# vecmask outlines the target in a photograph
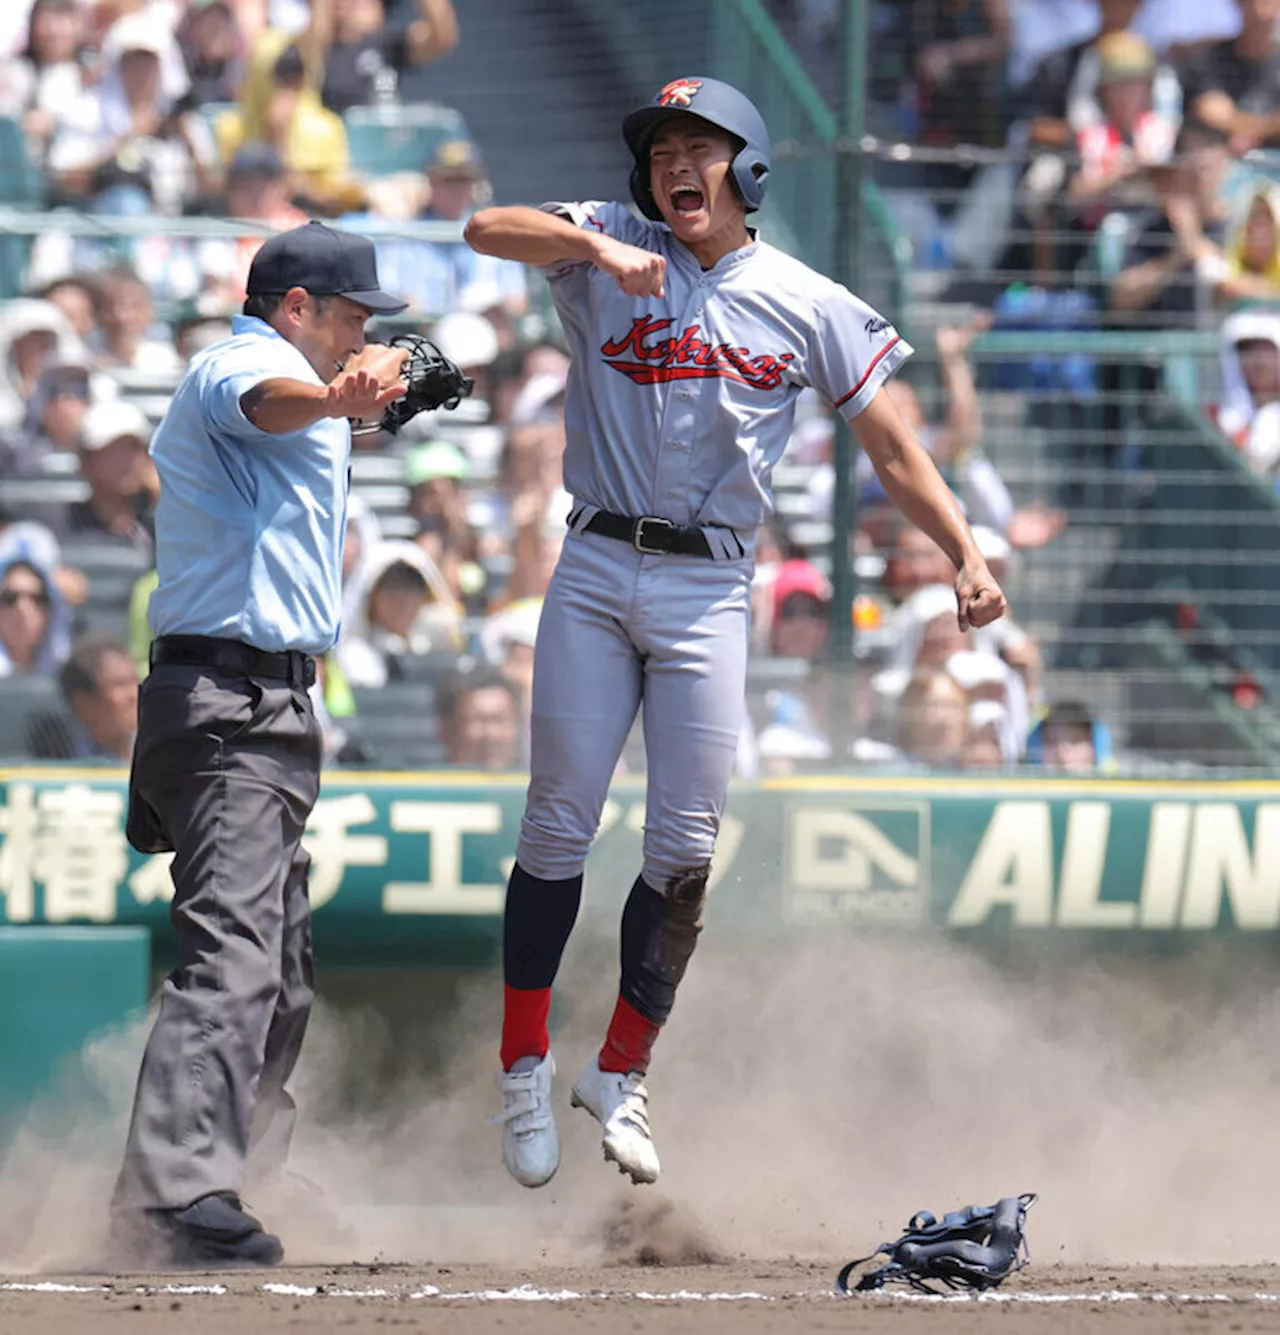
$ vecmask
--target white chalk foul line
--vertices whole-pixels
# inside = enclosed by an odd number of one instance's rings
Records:
[[[984,1303],[995,1304],[1035,1304],[1110,1303],[1117,1304],[1133,1302],[1199,1304],[1227,1304],[1280,1299],[1280,1295],[1256,1294],[1238,1299],[1222,1293],[1145,1293],[1121,1290],[1073,1293],[1040,1293],[1029,1291],[939,1294],[929,1294],[910,1291],[881,1290],[863,1294],[849,1295],[852,1300],[903,1302],[938,1304]]]
[[[364,1288],[267,1282],[258,1287],[262,1294],[280,1297],[348,1299],[389,1299],[394,1301],[563,1302],[615,1300],[672,1303],[717,1302],[770,1303],[784,1299],[836,1299],[853,1302],[948,1304],[976,1303],[1045,1305],[1150,1303],[1243,1305],[1280,1302],[1280,1293],[1262,1292],[1236,1297],[1221,1293],[1147,1293],[1118,1289],[1090,1292],[1047,1293],[1031,1291],[937,1294],[889,1290],[845,1296],[827,1290],[771,1295],[753,1291],[734,1292],[681,1290],[669,1292],[544,1290],[528,1284],[506,1289],[445,1291],[434,1285]],[[193,1284],[139,1285],[126,1290],[113,1285],[91,1285],[50,1281],[0,1282],[0,1292],[48,1295],[78,1295],[128,1292],[149,1296],[171,1295],[221,1297],[231,1291],[223,1284]]]
[[[201,1295],[218,1296],[225,1295],[228,1291],[225,1285],[217,1284],[192,1284],[188,1285],[178,1284],[167,1284],[162,1286],[136,1286],[135,1293],[146,1295]]]
[[[564,1302],[617,1299],[664,1302],[679,1301],[742,1301],[773,1302],[776,1298],[757,1292],[716,1292],[706,1293],[683,1290],[669,1293],[556,1290],[544,1290],[528,1285],[505,1289],[446,1291],[431,1285],[396,1291],[382,1288],[363,1289],[267,1283],[260,1286],[263,1292],[275,1296],[349,1298],[389,1298],[411,1301],[425,1300],[495,1302]]]
[[[112,1291],[110,1286],[66,1284],[51,1282],[0,1282],[0,1291],[30,1293],[66,1294],[106,1293]]]
[[[85,1294],[117,1292],[116,1286],[69,1284],[48,1281],[36,1282],[0,1282],[0,1291],[57,1294]],[[196,1295],[221,1296],[229,1292],[225,1285],[217,1284],[167,1284],[162,1286],[139,1285],[132,1288],[133,1293],[146,1296],[157,1295]]]
[[[563,1302],[613,1300],[656,1302],[773,1302],[785,1299],[840,1299],[846,1301],[877,1301],[937,1304],[979,1303],[1048,1305],[1113,1303],[1237,1304],[1280,1301],[1280,1294],[1259,1293],[1238,1297],[1220,1293],[1145,1293],[1121,1290],[1071,1293],[1040,1293],[1032,1291],[993,1292],[982,1294],[925,1294],[907,1291],[887,1291],[845,1296],[827,1290],[771,1295],[755,1291],[727,1292],[674,1291],[670,1292],[542,1290],[528,1284],[509,1289],[446,1291],[430,1285],[410,1290],[363,1289],[265,1284],[263,1292],[285,1296],[349,1298],[389,1298],[414,1301],[425,1300],[495,1302]]]

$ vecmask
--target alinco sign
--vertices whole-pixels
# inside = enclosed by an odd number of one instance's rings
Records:
[[[785,876],[787,917],[794,922],[873,921],[884,923],[935,922],[956,929],[1002,924],[1017,928],[1204,931],[1220,927],[1262,932],[1280,927],[1280,790],[1273,801],[1167,800],[1156,787],[1112,792],[1100,784],[1096,798],[1004,796],[983,800],[956,786],[947,794],[894,801],[857,798],[787,803]]]
[[[721,921],[804,930],[875,925],[958,929],[1138,932],[1270,931],[1280,926],[1280,785],[1070,784],[835,779],[770,783],[734,790],[720,840],[712,882],[713,895],[735,901]],[[455,964],[490,957],[523,805],[523,781],[468,776],[331,774],[306,833],[318,946],[332,961],[446,958]],[[171,887],[168,857],[141,858],[124,841],[125,781],[113,772],[48,769],[0,772],[0,924],[139,923],[166,933]],[[612,913],[639,867],[644,817],[643,785],[629,780],[611,794],[588,872],[590,905]]]

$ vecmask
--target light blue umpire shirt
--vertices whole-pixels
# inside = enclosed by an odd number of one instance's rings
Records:
[[[274,435],[258,428],[242,413],[240,398],[265,379],[286,378],[316,385],[325,384],[301,352],[261,319],[236,316],[231,337],[194,357],[150,446],[162,485],[156,515],[157,587],[149,600],[149,624],[154,635],[200,635],[236,640],[267,651],[298,650],[318,655],[334,646],[340,627],[342,553],[345,536],[351,429],[346,418],[324,418],[302,431]]]

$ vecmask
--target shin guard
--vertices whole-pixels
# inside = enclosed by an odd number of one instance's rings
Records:
[[[621,937],[621,997],[641,1016],[659,1026],[670,1016],[677,988],[684,975],[702,929],[709,863],[671,877],[663,894],[653,889],[640,877],[633,886],[624,909]]]

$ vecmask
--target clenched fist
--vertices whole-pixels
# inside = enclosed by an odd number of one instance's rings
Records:
[[[603,236],[598,241],[594,263],[598,268],[614,277],[622,291],[632,296],[644,297],[648,296],[663,297],[666,261],[663,257],[652,252]]]
[[[987,625],[1001,617],[1007,609],[1005,597],[984,561],[977,559],[962,566],[956,580],[957,609],[959,628],[963,631]]]

